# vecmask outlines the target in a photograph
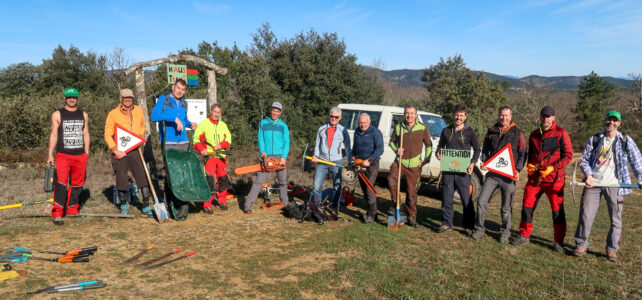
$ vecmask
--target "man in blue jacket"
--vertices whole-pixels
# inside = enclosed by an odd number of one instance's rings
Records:
[[[359,116],[358,123],[358,128],[355,129],[354,136],[353,150],[352,154],[357,160],[361,160],[361,166],[365,168],[365,174],[370,183],[374,183],[377,178],[379,167],[379,160],[384,151],[382,133],[376,127],[372,126],[370,117],[367,113],[363,113]],[[368,203],[367,213],[363,215],[363,219],[364,223],[369,224],[375,221],[377,213],[377,200],[376,195],[368,186],[361,177],[360,180],[360,185],[364,195]]]
[[[289,150],[290,143],[288,126],[280,118],[283,108],[281,102],[274,102],[271,107],[270,116],[262,120],[259,126],[258,136],[259,150],[263,158],[271,158],[280,159],[280,165],[285,166]],[[258,172],[257,177],[252,186],[244,205],[244,210],[246,214],[250,214],[252,206],[257,197],[262,186],[266,182],[269,172]],[[280,200],[286,205],[288,205],[287,180],[287,169],[284,169],[276,171],[279,182],[279,190]]]
[[[313,157],[311,161],[315,164],[320,159],[341,165],[342,160],[341,143],[345,148],[348,164],[351,164],[352,155],[348,130],[339,124],[341,117],[341,109],[337,107],[333,107],[330,111],[329,116],[329,122],[318,129],[316,137],[316,143]],[[313,197],[316,204],[320,205],[322,198],[322,188],[325,177],[330,172],[332,177],[334,196],[331,204],[331,208],[338,212],[341,193],[341,185],[342,181],[340,167],[321,163],[316,166],[313,183]]]
[[[185,126],[189,126],[195,130],[198,124],[188,120],[186,111],[187,107],[186,101],[183,97],[185,93],[187,84],[184,80],[179,78],[172,86],[172,92],[167,95],[161,95],[153,108],[151,115],[151,120],[155,122],[165,121],[165,127],[159,125],[160,140],[162,144],[166,130],[166,149],[172,148],[184,150],[188,150],[188,139],[185,130]]]

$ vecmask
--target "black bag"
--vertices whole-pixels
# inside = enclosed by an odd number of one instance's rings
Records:
[[[53,192],[54,188],[54,183],[56,175],[56,169],[54,165],[49,165],[45,170],[44,191],[45,192]]]

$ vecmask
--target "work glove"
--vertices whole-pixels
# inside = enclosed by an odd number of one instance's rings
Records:
[[[542,178],[544,178],[548,176],[548,175],[554,171],[554,167],[552,166],[547,166],[549,167],[544,167],[540,169],[540,174]]]
[[[533,164],[528,164],[527,167],[527,172],[529,176],[532,176],[535,172],[537,169],[535,165]]]

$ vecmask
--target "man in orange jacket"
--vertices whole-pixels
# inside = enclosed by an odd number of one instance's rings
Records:
[[[117,148],[116,141],[114,140],[115,126],[117,124],[140,136],[144,136],[146,131],[144,114],[142,109],[138,106],[133,104],[134,95],[131,89],[124,89],[120,91],[120,104],[107,115],[105,126],[104,138],[109,148],[112,152],[111,157],[111,163],[116,175],[116,184],[119,198],[121,199],[121,214],[128,215],[129,206],[127,202],[127,194],[129,189],[128,174],[128,170],[132,173],[136,183],[141,190],[142,198],[142,216],[147,217],[152,217],[152,208],[149,203],[150,193],[149,186],[137,148],[127,154]]]

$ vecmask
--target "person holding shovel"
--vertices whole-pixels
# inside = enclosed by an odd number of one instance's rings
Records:
[[[194,147],[203,157],[209,157],[205,166],[205,171],[211,176],[216,179],[216,187],[211,186],[213,194],[209,200],[203,203],[203,210],[209,214],[213,214],[212,202],[216,197],[218,205],[221,210],[227,210],[228,208],[226,204],[227,188],[230,183],[227,174],[227,162],[226,155],[223,151],[229,148],[232,142],[231,134],[226,123],[221,120],[222,108],[220,104],[216,103],[212,105],[209,118],[204,120],[199,123],[194,133],[193,138]]]
[[[472,239],[479,240],[484,236],[485,230],[484,224],[487,210],[492,196],[498,188],[501,190],[501,211],[502,225],[500,231],[500,244],[507,244],[511,234],[511,228],[512,208],[514,200],[515,186],[516,181],[519,180],[519,173],[524,166],[526,155],[526,144],[524,136],[522,132],[512,120],[512,108],[509,106],[501,106],[498,112],[498,121],[493,127],[489,128],[484,139],[481,153],[482,161],[487,161],[503,149],[506,145],[510,144],[515,169],[517,171],[515,179],[511,178],[492,172],[487,173],[480,193],[478,199],[474,233],[472,235]],[[481,169],[485,171],[489,170],[482,166]]]
[[[631,137],[618,131],[621,121],[621,114],[616,111],[609,111],[604,121],[604,131],[596,134],[589,138],[582,155],[580,166],[585,177],[585,183],[580,206],[579,220],[575,236],[576,247],[573,253],[576,257],[584,255],[588,246],[588,240],[594,219],[596,215],[601,197],[605,196],[611,224],[606,243],[607,258],[611,261],[617,261],[618,244],[622,229],[622,212],[624,195],[631,193],[630,189],[618,187],[599,187],[599,185],[618,184],[631,184],[630,173],[626,163],[628,161],[640,184],[642,180],[642,156],[639,149]]]
[[[185,127],[189,126],[192,130],[196,129],[198,124],[194,122],[190,122],[187,117],[187,104],[184,98],[187,84],[182,78],[178,78],[172,86],[172,92],[166,95],[161,95],[155,105],[151,113],[151,121],[156,122],[165,121],[165,126],[160,126],[159,131],[161,144],[165,135],[167,139],[165,145],[166,149],[171,149],[188,150],[189,142],[186,132]]]
[[[144,136],[146,131],[144,114],[142,108],[133,104],[134,95],[131,89],[121,89],[119,98],[121,103],[108,114],[105,124],[104,139],[108,147],[112,151],[111,158],[111,164],[116,176],[116,184],[119,198],[125,202],[120,205],[121,214],[126,216],[129,212],[129,206],[126,201],[129,189],[128,172],[131,172],[138,187],[140,188],[142,196],[142,217],[153,217],[153,210],[150,204],[150,188],[140,156],[136,154],[139,150],[136,148],[128,153],[118,150],[115,138],[115,125],[117,124],[139,136]]]
[[[389,142],[390,146],[400,159],[396,159],[392,164],[387,178],[392,199],[397,199],[399,172],[399,168],[401,168],[401,176],[404,176],[406,180],[406,207],[408,215],[408,225],[418,229],[420,225],[416,222],[417,212],[416,204],[417,202],[417,191],[419,184],[421,173],[421,168],[429,162],[432,144],[428,128],[423,124],[417,121],[417,108],[412,104],[407,104],[404,109],[404,122],[395,126]],[[423,160],[420,158],[424,149],[426,154]],[[403,144],[399,143],[403,134]],[[401,159],[401,165],[398,164]]]
[[[566,234],[566,221],[563,200],[564,202],[565,169],[567,165],[573,158],[571,140],[568,132],[555,123],[555,112],[551,106],[544,106],[540,113],[540,126],[530,133],[527,160],[528,180],[524,189],[523,203],[519,237],[512,241],[513,245],[518,246],[528,243],[533,229],[532,218],[537,202],[542,194],[547,194],[552,210],[554,234],[554,251],[562,252],[564,246],[563,242]]]
[[[64,107],[52,113],[51,120],[51,130],[49,140],[47,165],[56,165],[57,181],[54,188],[54,201],[51,213],[53,224],[58,225],[63,225],[63,214],[72,215],[78,214],[79,198],[86,176],[86,168],[90,146],[90,139],[88,123],[88,114],[77,107],[79,95],[77,89],[69,87],[64,90],[65,103]],[[57,152],[54,159],[54,150]]]
[[[377,179],[380,158],[384,151],[383,144],[383,137],[381,131],[374,126],[371,126],[371,120],[369,114],[363,112],[358,119],[358,128],[355,129],[352,153],[355,159],[361,161],[361,167],[365,168],[365,178],[372,183]],[[375,193],[361,177],[360,179],[360,185],[368,204],[367,212],[363,216],[363,222],[367,224],[374,223],[377,215],[377,198]]]
[[[475,215],[474,204],[472,197],[472,190],[471,175],[474,169],[475,162],[479,159],[480,153],[480,148],[476,133],[473,128],[465,124],[467,117],[467,107],[462,104],[455,106],[453,117],[453,124],[443,129],[436,151],[436,157],[441,161],[442,157],[441,149],[445,149],[468,150],[473,149],[473,153],[471,157],[470,164],[465,173],[447,172],[442,172],[442,220],[443,224],[436,230],[441,233],[452,231],[454,214],[453,202],[455,189],[457,189],[461,198],[463,209],[463,226],[468,236],[471,236],[474,228]]]
[[[334,164],[334,166],[322,163],[317,164],[316,167],[313,182],[313,200],[319,208],[322,200],[322,188],[324,180],[327,174],[330,173],[332,177],[334,195],[330,205],[333,210],[338,213],[340,202],[342,180],[340,167],[335,165],[342,165],[342,157],[341,144],[344,144],[348,165],[351,164],[352,156],[349,134],[346,128],[339,124],[341,117],[341,109],[337,107],[332,107],[329,113],[329,121],[317,130],[314,152],[311,162],[316,164],[320,160],[328,161]]]
[[[286,160],[289,152],[290,142],[288,125],[280,119],[283,108],[281,102],[273,102],[270,111],[270,116],[263,119],[259,125],[258,137],[259,151],[263,159],[268,158],[279,159],[282,166],[286,166]],[[263,184],[265,182],[270,172],[258,172],[256,179],[253,184],[244,205],[244,212],[250,215],[252,206],[258,195]],[[284,168],[275,172],[279,181],[279,193],[281,202],[285,205],[289,207],[289,202],[287,186],[287,169]]]

